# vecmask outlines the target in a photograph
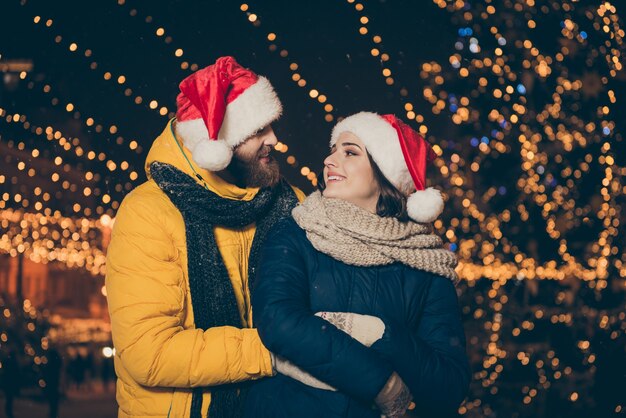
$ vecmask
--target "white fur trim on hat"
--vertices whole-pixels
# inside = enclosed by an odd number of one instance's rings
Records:
[[[372,112],[361,112],[344,119],[333,128],[330,145],[334,146],[342,132],[350,132],[358,137],[365,145],[368,152],[386,178],[399,190],[407,194],[416,189],[404,159],[397,132],[394,127],[379,115]]]
[[[251,136],[260,129],[278,119],[282,113],[282,105],[269,81],[264,77],[260,76],[255,84],[249,87],[234,100],[227,105],[225,116],[219,133],[218,138],[226,141],[231,147],[235,147]]]
[[[443,199],[439,190],[430,187],[422,191],[416,191],[409,196],[407,200],[407,212],[410,218],[417,222],[424,223],[430,223],[437,219],[442,212],[444,207]]]
[[[233,152],[229,145],[224,140],[203,140],[198,142],[194,148],[190,149],[194,161],[201,167],[210,171],[220,171],[226,168],[229,164],[232,158]]]

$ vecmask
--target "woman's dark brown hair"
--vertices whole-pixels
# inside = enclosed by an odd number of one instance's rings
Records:
[[[380,189],[380,195],[377,203],[376,212],[378,216],[385,217],[394,217],[402,222],[406,222],[410,219],[407,212],[407,198],[394,186],[387,179],[383,174],[377,164],[374,162],[369,153],[367,153],[368,158],[372,167],[375,179],[379,185]],[[323,192],[326,186],[322,172],[318,177],[318,189]]]

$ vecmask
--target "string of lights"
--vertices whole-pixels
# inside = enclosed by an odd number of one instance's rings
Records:
[[[51,125],[45,128],[36,126],[29,121],[24,114],[17,115],[7,115],[7,121],[15,122],[16,117],[24,129],[43,136],[44,131],[48,139],[55,138],[59,140],[59,145],[63,146],[65,151],[70,151],[68,143],[75,145],[74,152],[76,156],[88,163],[95,162],[102,163],[110,173],[103,176],[104,181],[119,192],[129,189],[139,178],[138,172],[133,166],[132,161],[107,159],[107,154],[103,152],[98,153],[80,145],[80,138],[72,138],[71,142],[66,140],[61,131],[55,131]],[[62,106],[69,112],[73,112],[73,117],[89,128],[93,128],[98,135],[118,134],[117,124],[110,125],[106,133],[103,133],[103,125],[96,122],[92,116],[83,121],[79,109],[70,102],[64,106],[57,97],[53,97],[51,104],[55,106]],[[89,186],[81,188],[82,194],[87,197],[94,194],[101,197],[102,206],[95,208],[99,215],[115,201],[108,192],[102,194],[99,187]],[[22,73],[19,78],[27,82],[27,88],[31,90],[39,86],[44,94],[53,94],[52,86],[36,80],[29,80],[27,73]],[[121,147],[127,142],[130,149],[139,154],[143,151],[137,140],[127,141],[121,134],[114,141],[107,141]],[[88,170],[84,174],[84,181],[89,183],[100,180],[101,175]],[[126,171],[131,183],[124,183],[118,176]],[[77,185],[66,187],[67,181],[62,183],[63,189],[73,192],[77,191]],[[40,157],[40,151],[34,143],[32,158]],[[59,155],[54,158],[55,165],[60,165],[64,162]],[[7,144],[10,148],[15,145],[20,146],[21,142],[9,141]],[[69,171],[71,167],[67,162],[60,173]],[[58,174],[52,172],[52,181],[58,181]],[[91,215],[91,209],[86,208],[85,216]],[[22,202],[27,202],[26,198]]]
[[[110,125],[98,121],[98,118],[90,117],[84,119],[82,115],[86,113],[81,111],[71,100],[64,104],[54,93],[52,83],[37,79],[24,72],[20,73],[20,79],[26,81],[26,87],[30,90],[40,91],[46,95],[53,95],[50,101],[51,107],[59,107],[72,114],[72,117],[83,125],[94,130],[96,134],[111,135],[117,135],[113,143],[118,146],[122,146],[124,144],[128,144],[128,148],[139,155],[143,153],[143,147],[140,146],[136,140],[132,139],[128,140],[123,136],[119,134],[118,124],[114,123]]]
[[[18,123],[23,129],[28,130],[38,136],[46,137],[49,141],[56,139],[65,152],[69,152],[74,144],[76,156],[89,161],[96,161],[106,169],[104,174],[91,171],[85,171],[84,176],[85,180],[89,182],[94,178],[97,182],[101,177],[107,184],[107,189],[112,189],[118,193],[131,190],[134,182],[138,179],[139,175],[136,171],[130,169],[130,165],[127,161],[123,161],[118,165],[115,161],[108,159],[106,153],[102,152],[97,154],[93,151],[87,151],[78,145],[81,141],[76,137],[70,141],[59,131],[50,126],[44,128],[30,123],[24,114],[7,114],[4,109],[0,109],[0,116],[4,116],[3,120],[9,123]],[[119,205],[120,201],[113,197],[111,193],[98,187],[94,188],[87,186],[82,189],[82,195],[101,197],[103,205],[110,205],[110,210],[115,210]],[[55,164],[59,166],[63,165],[59,170],[69,172],[73,167],[68,163],[63,164],[63,158],[58,155],[54,159]],[[128,182],[115,181],[117,169],[119,173],[128,172]],[[100,215],[107,209],[100,205],[95,208],[95,212]],[[60,175],[55,171],[51,177],[54,182],[58,181]],[[92,208],[84,207],[85,216],[91,215]],[[32,150],[37,159],[41,154],[38,148]],[[23,142],[19,142],[16,147],[22,151],[25,147]],[[76,203],[73,208],[81,208],[80,204]]]
[[[372,47],[370,51],[371,56],[379,60],[382,68],[381,74],[385,81],[386,85],[391,86],[396,85],[396,80],[393,78],[390,63],[391,58],[389,52],[385,51],[383,44],[383,39],[381,35],[374,35],[372,38]],[[404,86],[400,88],[400,95],[405,98],[404,108],[403,109],[408,120],[413,120],[419,124],[418,129],[421,135],[426,135],[428,131],[428,127],[425,123],[423,115],[415,113],[414,104],[408,98],[410,95],[408,89]],[[369,17],[365,15],[365,8],[364,4],[355,0],[346,0],[348,4],[353,5],[355,10],[359,16],[359,34],[363,36],[369,35],[371,31],[368,26],[371,22]]]
[[[19,124],[26,130],[33,128],[32,130],[36,135],[40,136],[45,133],[46,137],[49,141],[56,140],[61,148],[66,152],[70,152],[73,147],[74,149],[74,153],[77,157],[81,157],[85,154],[85,150],[81,145],[80,137],[69,140],[59,131],[50,126],[46,127],[45,129],[41,127],[34,127],[27,119],[26,115],[18,113],[8,113],[7,109],[0,108],[0,115],[5,123],[10,124],[12,123]],[[102,153],[102,160],[106,159],[106,154]]]
[[[168,119],[173,117],[176,113],[171,111],[164,105],[160,106],[158,100],[146,98],[140,95],[136,95],[133,100],[135,104],[145,109],[146,107],[143,103],[147,103],[147,107],[161,116]],[[102,76],[104,80],[117,83],[121,87],[128,86],[129,84],[126,76],[122,74],[116,76],[110,71],[103,71]],[[39,27],[50,29],[53,25],[53,19],[49,19],[36,15],[33,19],[34,24]],[[67,49],[72,53],[79,53],[78,43],[74,42],[67,42]],[[84,48],[83,55],[85,59],[90,59],[94,54],[93,50],[89,48]],[[131,97],[136,89],[130,87],[126,87],[123,92],[125,97]],[[94,60],[89,64],[89,68],[93,71],[98,71],[100,65]],[[61,45],[63,41],[63,35],[57,34],[54,38],[55,44]],[[23,3],[26,5],[30,3]]]
[[[106,256],[103,249],[103,242],[110,233],[113,221],[107,214],[98,219],[64,217],[57,213],[51,216],[39,213],[30,213],[17,210],[6,209],[0,212],[0,224],[3,232],[0,238],[0,250],[9,254],[14,257],[22,253],[35,263],[46,263],[56,261],[63,263],[69,268],[83,268],[95,275],[104,275]]]
[[[31,208],[39,212],[44,211],[51,215],[51,209],[47,207],[45,202],[51,202],[53,197],[59,201],[62,197],[63,191],[75,193],[83,186],[82,179],[75,175],[70,176],[66,170],[56,170],[62,163],[62,159],[58,156],[52,163],[35,168],[30,162],[30,158],[39,156],[39,150],[35,149],[29,153],[24,151],[7,152],[3,160],[5,168],[10,164],[15,167],[15,172],[24,177],[37,178],[48,177],[52,183],[58,183],[62,186],[54,192],[49,191],[39,185],[33,188],[27,187],[27,181],[20,182],[17,176],[8,178],[8,175],[0,175],[0,184],[10,181],[14,184],[21,184],[17,193],[3,193],[0,198],[0,209],[7,207],[9,202],[13,201],[24,209]],[[90,196],[94,188],[95,179],[90,177],[82,191],[85,196]],[[16,142],[0,136],[0,140],[5,140],[9,148]]]
[[[274,52],[279,51],[280,58],[290,61],[289,68],[293,73],[291,79],[295,83],[302,88],[306,88],[308,81],[302,76],[300,66],[295,62],[288,59],[289,55],[289,51],[285,48],[279,48],[278,35],[274,32],[268,32],[266,39],[270,44],[268,48],[270,52]],[[335,121],[334,106],[328,100],[327,95],[322,93],[318,88],[310,88],[308,94],[310,99],[321,105],[326,113],[324,120],[329,123]],[[249,4],[243,4],[240,6],[240,10],[246,14],[247,20],[257,28],[261,27],[261,19],[259,15],[251,11]]]
[[[64,151],[70,152],[71,145],[75,145],[74,152],[76,156],[89,161],[96,161],[96,152],[85,148],[81,147],[79,138],[72,138],[72,141],[66,140],[61,131],[55,131],[53,127],[49,126],[45,128],[34,125],[27,119],[26,115],[20,114],[8,114],[6,117],[7,122],[21,123],[24,129],[41,136],[45,133],[48,140],[54,139],[58,139],[59,145],[63,146]],[[114,167],[118,168],[122,171],[128,171],[129,179],[133,182],[138,179],[138,174],[128,161],[117,161],[109,160],[104,164],[109,170]],[[84,175],[84,180],[88,182],[98,181],[100,174],[87,171]],[[113,180],[110,176],[106,175],[104,180],[116,187],[124,187],[122,182]],[[92,189],[99,193],[97,188],[89,187],[85,187],[82,191],[85,196],[90,196]],[[7,144],[10,148],[14,146],[23,147],[23,142],[9,141]],[[34,148],[32,152],[32,157],[36,158],[40,156],[40,151],[34,143]],[[60,166],[63,162],[63,158],[57,155],[54,159],[55,164]],[[137,142],[133,140],[129,145],[130,149],[140,149]],[[103,162],[107,158],[106,153],[99,153],[97,160]],[[110,196],[104,194],[102,203],[106,204],[110,203]],[[93,118],[89,118],[85,121],[86,126],[92,126],[94,123]],[[63,167],[63,171],[67,172],[72,168],[67,162]],[[52,181],[58,181],[58,174],[52,173]],[[118,137],[116,144],[121,145],[124,141],[122,137]],[[51,90],[49,85],[46,85],[42,88],[49,93]],[[96,132],[102,131],[102,125],[96,125]],[[116,132],[116,125],[111,125],[110,132]],[[68,189],[74,192],[76,188],[76,185]],[[0,110],[0,116],[4,112]],[[116,170],[111,170],[113,174]],[[65,185],[65,181],[61,184]]]
[[[184,60],[180,64],[181,70],[186,70],[191,72],[196,71],[199,67],[197,63],[191,63],[185,60],[184,56],[184,48],[176,48],[173,53],[174,57],[180,60]],[[169,46],[173,43],[173,38],[163,26],[158,26],[156,30],[151,31],[157,38],[162,39],[165,44]],[[144,23],[152,28],[155,24],[153,16],[147,14],[143,20]],[[138,18],[140,17],[139,12],[136,8],[132,8],[129,12],[130,16]],[[126,4],[126,0],[118,0],[117,4],[123,8]]]
[[[288,59],[289,55],[289,51],[285,48],[279,48],[278,35],[274,32],[268,32],[266,39],[270,44],[268,48],[270,52],[274,52],[279,51],[280,57],[290,62],[289,68],[292,72],[291,80],[301,88],[305,88],[308,82],[302,75],[302,70],[299,64]],[[334,106],[329,102],[327,94],[323,94],[318,88],[311,88],[308,93],[309,98],[323,106],[325,113],[324,120],[329,123],[334,121],[336,117],[334,114]],[[259,15],[251,11],[249,4],[243,3],[240,7],[241,11],[246,14],[247,20],[257,28],[261,27],[261,19]],[[305,176],[311,183],[314,187],[317,186],[317,174],[308,167],[304,165],[300,171],[301,175]],[[287,158],[288,165],[297,166],[297,160],[295,156],[289,155]],[[286,152],[286,144],[278,144],[276,148],[280,151]]]
[[[0,117],[4,117],[4,121],[8,124],[13,123],[20,124],[23,129],[31,132],[38,136],[44,136],[49,141],[56,140],[58,144],[64,151],[69,153],[74,146],[74,154],[81,159],[86,159],[89,161],[98,161],[108,168],[113,173],[118,167],[118,163],[120,171],[129,171],[128,177],[132,182],[138,178],[138,174],[127,161],[117,162],[109,158],[105,152],[101,151],[97,153],[95,151],[80,145],[82,141],[77,136],[70,139],[60,131],[51,126],[44,127],[36,125],[30,122],[25,114],[17,113],[10,114],[4,109],[0,109]],[[62,162],[62,157],[58,156],[56,158]]]

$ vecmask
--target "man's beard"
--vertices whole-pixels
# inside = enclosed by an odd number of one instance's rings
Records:
[[[280,181],[280,174],[278,162],[273,157],[270,153],[271,149],[261,149],[253,156],[241,156],[235,155],[228,168],[231,173],[236,179],[247,187],[257,187],[262,188],[275,186]],[[266,163],[261,162],[260,159],[263,155],[268,155],[270,161]]]

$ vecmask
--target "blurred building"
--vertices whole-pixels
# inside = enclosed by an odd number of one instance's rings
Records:
[[[0,254],[0,290],[9,301],[29,300],[31,304],[41,310],[48,311],[50,320],[55,328],[51,336],[61,342],[74,343],[83,342],[110,341],[110,328],[104,288],[104,280],[102,276],[94,276],[83,269],[69,269],[60,263],[36,263],[24,257],[12,257],[7,254]]]

